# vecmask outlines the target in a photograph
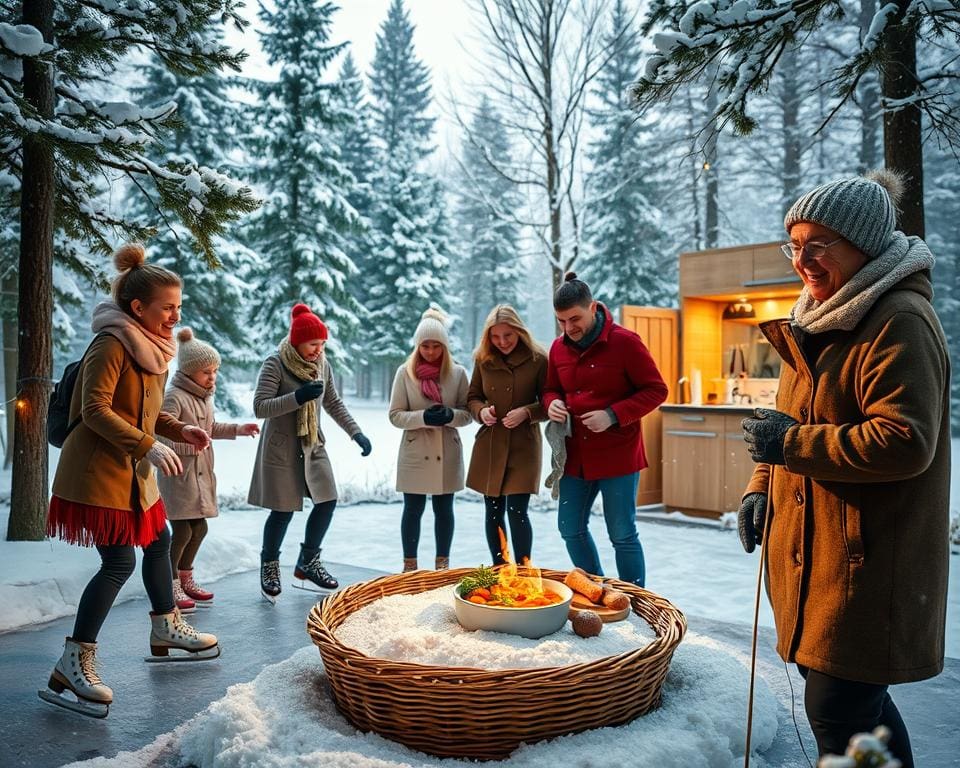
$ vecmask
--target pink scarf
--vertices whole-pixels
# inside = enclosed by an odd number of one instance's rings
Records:
[[[164,374],[167,370],[168,364],[176,354],[175,342],[150,332],[113,302],[102,302],[94,309],[91,328],[94,333],[106,332],[117,338],[137,364],[146,371],[153,374]]]
[[[441,389],[439,385],[439,380],[441,369],[441,363],[428,363],[422,360],[416,366],[416,376],[420,384],[421,393],[428,399],[442,404],[442,398]]]

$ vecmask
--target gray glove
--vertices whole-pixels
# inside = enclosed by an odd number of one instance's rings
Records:
[[[744,419],[741,424],[744,431],[744,439],[753,460],[758,463],[777,464],[781,465],[785,464],[784,451],[784,443],[787,430],[800,423],[788,415],[772,409],[758,408],[754,412],[754,416]]]
[[[765,523],[767,500],[767,494],[759,492],[752,492],[743,498],[738,514],[738,533],[742,546],[747,553],[752,553],[757,545],[762,543],[763,532]]]

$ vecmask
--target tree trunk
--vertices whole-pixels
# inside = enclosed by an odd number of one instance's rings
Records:
[[[782,61],[783,87],[781,102],[783,129],[782,197],[781,204],[781,216],[785,215],[799,195],[801,167],[800,169],[801,150],[798,120],[802,95],[802,90],[799,84],[799,71],[796,51],[785,51]]]
[[[16,318],[17,296],[17,275],[11,270],[3,279],[0,289],[2,312],[0,323],[2,331],[4,382],[4,401],[11,405],[5,409],[4,444],[4,469],[9,467],[13,459],[13,438],[15,427],[15,410],[12,405],[16,398],[17,362],[17,325]]]
[[[8,540],[42,540],[45,535],[45,522],[48,503],[48,452],[46,434],[49,386],[52,369],[52,322],[53,300],[52,272],[55,192],[54,157],[52,147],[35,137],[26,137],[23,146],[18,320],[19,342],[17,378],[18,388],[15,415],[11,508],[7,534]],[[55,101],[52,64],[29,58],[24,60],[23,95],[42,119],[52,117]],[[33,0],[24,4],[23,22],[39,29],[45,41],[53,43],[54,0]]]
[[[861,136],[858,168],[858,172],[863,174],[877,167],[879,163],[878,153],[881,111],[877,76],[876,72],[871,71],[865,75],[858,89],[859,105],[861,112]],[[877,9],[877,0],[861,0],[859,23],[861,37],[866,37]]]
[[[905,190],[900,206],[899,228],[909,235],[925,237],[923,193],[923,155],[921,125],[921,109],[914,103],[908,103],[895,110],[886,107],[884,113],[884,146],[885,164],[888,169],[899,171],[905,175]],[[919,94],[916,69],[916,28],[911,24],[905,24],[903,18],[911,0],[897,0],[898,10],[897,18],[884,29],[884,49],[887,55],[882,67],[882,91],[884,99],[898,104]]]
[[[710,133],[704,148],[704,159],[703,168],[705,179],[705,245],[707,249],[719,247],[719,179],[717,165],[718,124],[714,116],[717,106],[717,96],[716,87],[712,86],[708,91],[706,103],[708,113],[711,117],[711,123],[708,129]]]

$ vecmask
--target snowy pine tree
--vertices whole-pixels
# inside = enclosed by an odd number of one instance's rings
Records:
[[[454,290],[460,298],[461,336],[463,346],[468,349],[475,348],[486,316],[495,304],[507,303],[519,308],[524,267],[520,251],[521,243],[520,227],[514,216],[523,203],[516,186],[494,169],[490,162],[491,157],[509,163],[512,149],[501,118],[487,97],[483,97],[473,116],[471,129],[460,160],[463,182],[458,191],[455,217],[460,257],[456,266]]]
[[[261,335],[260,345],[273,348],[289,331],[291,306],[299,300],[307,304],[330,327],[329,353],[343,361],[344,349],[357,329],[362,311],[355,295],[357,269],[349,255],[348,232],[360,221],[348,198],[355,180],[343,161],[336,140],[337,132],[352,122],[352,116],[344,107],[340,84],[329,79],[326,70],[346,45],[329,43],[334,4],[313,0],[290,0],[273,11],[260,7],[261,43],[270,63],[280,68],[277,81],[256,84],[260,101],[253,118],[255,131],[251,138],[253,177],[266,196],[262,210],[253,218],[246,234],[248,244],[262,260],[255,276],[251,322]]]
[[[676,302],[676,254],[670,247],[665,217],[657,202],[662,198],[661,187],[666,186],[660,176],[662,154],[651,152],[650,135],[653,125],[649,119],[641,123],[627,104],[627,89],[634,80],[641,54],[638,35],[623,0],[617,0],[613,8],[607,44],[612,52],[609,62],[597,77],[596,95],[600,107],[591,110],[591,118],[602,134],[592,145],[589,155],[594,167],[587,179],[591,191],[592,215],[586,232],[591,246],[582,271],[599,299],[614,307],[624,304],[668,306]]]
[[[152,199],[135,190],[130,194],[130,206],[141,221],[152,221],[159,234],[149,242],[150,259],[178,273],[183,279],[183,323],[192,327],[197,337],[214,345],[220,353],[225,367],[252,365],[260,356],[251,346],[244,308],[251,272],[256,263],[255,255],[234,239],[235,231],[216,236],[215,245],[222,266],[213,269],[191,257],[184,245],[187,238],[182,226],[159,216]],[[232,154],[239,150],[238,129],[242,121],[240,107],[227,93],[228,81],[214,74],[190,76],[168,70],[159,58],[153,57],[141,70],[143,84],[134,92],[141,103],[152,105],[172,102],[177,104],[177,122],[161,148],[165,154],[152,158],[157,162],[195,163],[234,173]],[[234,406],[223,391],[217,404]]]
[[[429,72],[416,56],[413,45],[413,26],[401,0],[394,0],[377,36],[376,51],[370,75],[377,163],[370,185],[373,196],[371,221],[374,257],[366,274],[365,294],[372,321],[364,342],[368,357],[383,364],[383,381],[393,374],[390,369],[410,353],[410,341],[421,314],[433,302],[442,302],[449,266],[444,192],[439,183],[423,170],[424,161],[431,151],[434,119],[427,114],[431,104]]]

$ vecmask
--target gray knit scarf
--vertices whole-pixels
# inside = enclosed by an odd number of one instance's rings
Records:
[[[815,300],[805,286],[791,311],[790,320],[808,333],[815,334],[836,330],[852,331],[880,297],[909,275],[919,271],[931,269],[935,260],[923,239],[896,231],[890,244],[877,258],[869,261],[857,272],[832,296],[822,303]]]

